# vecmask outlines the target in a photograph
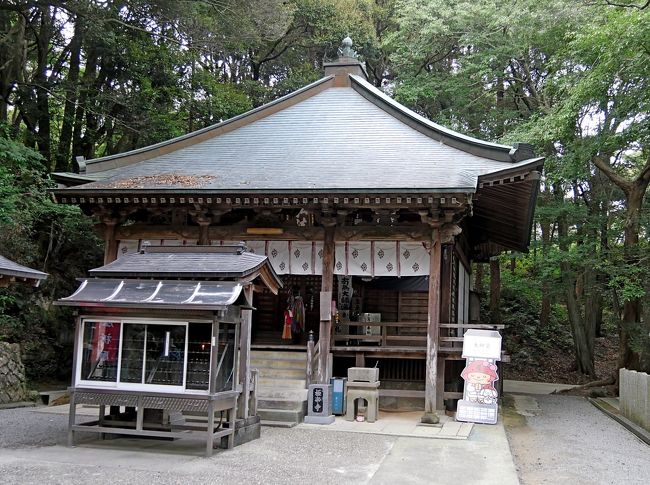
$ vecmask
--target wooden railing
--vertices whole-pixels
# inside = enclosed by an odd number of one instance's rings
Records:
[[[314,341],[314,335],[313,331],[310,331],[308,336],[306,366],[306,387],[309,388],[310,384],[315,383],[318,376],[320,349],[320,341],[316,343]]]
[[[250,387],[249,416],[257,416],[258,386],[259,370],[254,368],[255,369],[251,369],[250,376],[251,374]]]
[[[373,346],[387,351],[396,350],[407,352],[426,352],[428,323],[421,321],[402,321],[400,322],[347,322],[343,324],[351,328],[365,328],[369,327],[380,329],[368,334],[364,332],[341,334],[333,334],[332,339],[334,344],[333,349],[339,351],[372,351]],[[504,325],[478,323],[440,323],[440,352],[445,353],[462,353],[463,333],[469,329],[480,329],[499,330],[503,329]]]

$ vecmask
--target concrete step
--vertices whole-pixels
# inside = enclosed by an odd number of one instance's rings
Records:
[[[302,410],[296,411],[292,410],[274,409],[264,409],[258,408],[257,414],[261,419],[263,421],[271,421],[290,422],[297,423],[302,422],[305,414]]]
[[[282,359],[270,359],[266,358],[252,357],[251,360],[251,367],[260,369],[263,368],[280,368],[301,369],[306,372],[306,361],[291,359],[286,360]]]
[[[258,408],[260,409],[287,410],[299,412],[306,412],[306,400],[302,400],[302,395],[297,398],[283,398],[279,397],[273,398],[264,398],[258,399]]]
[[[280,421],[266,420],[262,420],[260,421],[262,426],[274,427],[285,428],[290,428],[294,427],[299,423],[297,422],[288,422]]]
[[[277,368],[258,368],[258,374],[259,378],[290,379],[304,379],[306,373],[305,369]]]
[[[277,378],[267,377],[260,377],[258,380],[258,388],[268,388],[287,387],[297,389],[306,389],[306,379]]]
[[[255,359],[258,358],[262,359],[283,360],[290,360],[301,361],[306,363],[306,352],[277,351],[271,350],[251,350],[251,359]]]
[[[306,401],[308,393],[307,389],[302,389],[295,387],[284,387],[281,386],[277,387],[258,387],[258,394],[257,392],[258,401],[263,400],[276,400],[299,401]]]

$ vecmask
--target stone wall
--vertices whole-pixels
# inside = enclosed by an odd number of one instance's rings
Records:
[[[25,381],[25,371],[20,354],[20,346],[17,344],[11,344],[4,342],[0,342],[0,404],[4,404],[14,402],[25,401],[27,397]]]
[[[649,431],[650,431],[650,374],[624,369],[619,369],[619,390],[620,410],[625,417]]]

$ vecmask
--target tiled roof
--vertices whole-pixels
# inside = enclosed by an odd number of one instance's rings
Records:
[[[266,265],[270,266],[267,256],[247,252],[224,252],[222,247],[155,247],[149,248],[144,251],[125,255],[102,267],[90,270],[90,274],[95,277],[143,277],[164,278],[168,277],[181,278],[243,278],[253,273]]]
[[[263,109],[254,110],[251,122],[224,132],[216,130],[219,125],[201,130],[202,141],[187,144],[192,135],[181,136],[183,143],[174,140],[136,151],[142,160],[120,166],[120,158],[132,156],[134,152],[88,161],[86,176],[96,178],[95,182],[73,188],[77,190],[189,190],[217,192],[291,192],[310,191],[333,192],[360,191],[382,191],[475,192],[479,176],[527,164],[533,161],[513,158],[514,148],[476,140],[434,124],[400,105],[358,77],[352,76],[348,87],[324,87],[323,80],[304,90],[303,94],[313,90],[314,94],[265,116],[261,116]],[[214,136],[204,136],[214,129]]]
[[[14,262],[0,255],[0,275],[12,276],[31,279],[42,280],[48,276],[47,273],[32,269]]]

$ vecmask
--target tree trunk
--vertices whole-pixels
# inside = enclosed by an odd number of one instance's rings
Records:
[[[624,249],[626,264],[630,267],[637,266],[639,262],[638,245],[639,241],[640,219],[643,198],[649,182],[637,181],[627,195],[627,202],[626,221],[624,233]],[[623,367],[635,370],[646,370],[641,368],[641,354],[631,348],[630,334],[633,327],[641,325],[641,301],[638,297],[624,301],[622,322],[619,327],[619,368]]]
[[[66,79],[64,112],[62,125],[57,152],[56,167],[56,171],[66,171],[70,169],[71,163],[70,156],[77,101],[81,51],[81,19],[77,17],[75,25],[75,32],[69,46],[70,48],[70,61],[67,79]]]
[[[492,258],[490,261],[490,311],[492,319],[492,323],[498,324],[502,322],[500,308],[501,293],[500,270],[500,263],[498,258]]]
[[[4,32],[4,38],[0,40],[0,123],[4,123],[8,122],[10,96],[13,93],[17,80],[20,80],[24,64],[25,64],[26,48],[25,32],[26,24],[26,15],[9,11],[0,11],[0,32]]]
[[[573,338],[576,355],[577,370],[584,374],[595,376],[594,360],[593,353],[593,338],[594,332],[589,331],[580,309],[580,305],[576,295],[576,278],[569,262],[567,260],[560,262],[560,266],[569,321]],[[558,219],[558,236],[560,249],[563,251],[568,251],[568,226],[566,217],[563,213]]]
[[[36,119],[38,128],[35,134],[35,139],[38,150],[48,164],[51,163],[51,131],[49,105],[49,97],[47,73],[48,69],[48,54],[50,41],[52,33],[52,21],[48,7],[40,7],[40,26],[37,39],[37,65],[34,78],[34,83],[36,86],[36,108],[37,112]]]
[[[73,156],[87,156],[88,152],[86,145],[86,141],[82,134],[83,132],[86,107],[90,102],[89,99],[97,72],[97,68],[98,56],[95,49],[90,47],[87,57],[81,83],[80,90],[78,107],[75,114],[75,119],[73,133]],[[86,158],[93,158],[91,156]]]
[[[540,314],[540,324],[543,326],[548,326],[550,322],[551,306],[550,289],[551,291],[550,285],[547,278],[543,277],[542,288],[542,294]],[[550,237],[551,227],[550,223],[544,222],[540,222],[540,226],[542,239],[542,250],[544,265],[546,262],[546,257],[548,253],[550,245]]]

